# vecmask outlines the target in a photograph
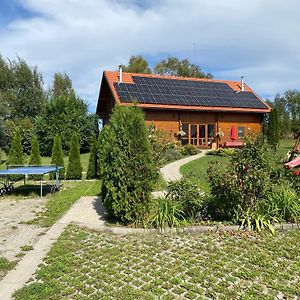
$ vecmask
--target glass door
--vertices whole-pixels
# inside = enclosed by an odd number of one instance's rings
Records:
[[[207,144],[210,146],[211,146],[211,145],[215,140],[215,124],[209,124],[207,125],[208,129],[207,132],[209,133],[207,134],[208,140]]]
[[[207,146],[206,137],[206,125],[203,124],[202,126],[200,123],[199,128],[199,146]]]
[[[182,130],[185,134],[181,136],[181,139],[182,145],[185,145],[189,143],[189,124],[187,123],[183,123],[182,126]]]
[[[195,145],[197,145],[198,131],[198,125],[196,124],[191,124],[190,127],[190,144]]]

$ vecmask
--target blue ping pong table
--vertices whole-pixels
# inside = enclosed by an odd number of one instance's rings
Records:
[[[59,190],[61,185],[60,183],[59,172],[62,168],[62,167],[50,165],[51,166],[7,166],[7,170],[0,170],[0,177],[5,177],[6,182],[4,184],[4,191],[9,191],[13,189],[13,184],[15,181],[10,178],[11,176],[18,175],[22,175],[24,176],[24,180],[25,182],[26,175],[43,175],[56,172],[55,173],[55,184],[51,187],[51,192],[54,192]],[[43,196],[43,182],[41,177],[40,184],[40,194],[42,198]]]

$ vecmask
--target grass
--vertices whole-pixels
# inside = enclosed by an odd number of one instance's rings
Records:
[[[94,196],[100,194],[100,181],[76,181],[71,182],[64,182],[62,190],[52,195],[48,195],[45,209],[38,216],[37,218],[30,222],[38,224],[44,227],[48,227],[53,225],[59,218],[63,216],[65,212],[69,209],[76,200],[83,196]]]
[[[15,262],[12,262],[7,259],[3,257],[0,257],[0,280],[5,276],[7,272],[14,268],[15,264]]]
[[[193,182],[197,183],[201,189],[205,192],[209,192],[209,181],[207,173],[207,170],[210,163],[214,161],[218,161],[221,162],[223,167],[226,168],[226,164],[228,163],[228,159],[227,157],[212,155],[206,155],[206,156],[190,162],[184,165],[180,168],[180,172],[184,175],[189,176],[191,177]]]
[[[300,242],[300,230],[281,232],[274,236],[245,233],[220,233],[165,235],[123,236],[117,236],[106,233],[94,232],[71,225],[67,229],[54,245],[31,281],[15,293],[15,300],[30,299],[170,299],[274,299],[278,296],[282,299],[295,299],[300,297],[300,256],[299,252]]]

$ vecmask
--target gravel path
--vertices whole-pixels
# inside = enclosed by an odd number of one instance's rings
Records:
[[[32,220],[38,212],[42,211],[46,200],[40,199],[29,199],[17,201],[13,200],[0,199],[0,212],[1,210],[0,219],[0,255],[10,260],[16,260],[16,254],[20,253],[20,247],[26,245],[34,245],[39,238],[39,235],[46,230],[35,225],[21,224],[24,222]]]

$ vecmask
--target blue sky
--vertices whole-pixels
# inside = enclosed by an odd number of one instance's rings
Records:
[[[243,75],[247,84],[262,97],[271,99],[278,93],[282,93],[288,89],[300,89],[300,13],[298,0],[254,0],[250,1],[230,0],[65,0],[0,0],[0,55],[13,60],[18,54],[43,74],[45,86],[49,86],[55,72],[65,72],[72,78],[75,89],[90,104],[90,112],[95,109],[103,69],[116,69],[119,64],[126,64],[131,55],[143,55],[148,59],[152,66],[169,55],[186,58],[200,66],[204,71],[212,73],[217,79],[238,80]]]

